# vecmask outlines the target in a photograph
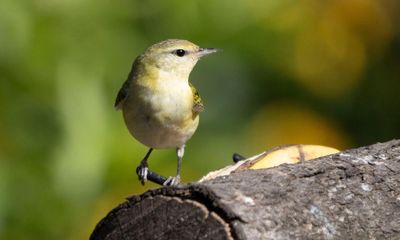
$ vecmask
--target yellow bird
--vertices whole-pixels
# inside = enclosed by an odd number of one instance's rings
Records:
[[[126,126],[134,138],[150,148],[138,167],[137,172],[140,181],[144,184],[147,180],[149,171],[147,161],[153,149],[176,148],[177,156],[177,171],[176,176],[168,178],[162,185],[176,185],[180,183],[180,170],[185,144],[192,136],[197,128],[199,121],[199,115],[204,109],[200,96],[196,90],[189,82],[189,76],[193,68],[201,57],[219,51],[214,48],[202,48],[186,40],[170,39],[155,44],[151,46],[135,59],[127,80],[125,81],[118,94],[115,103],[115,107],[122,110]]]

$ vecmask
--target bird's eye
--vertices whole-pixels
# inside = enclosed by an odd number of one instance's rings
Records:
[[[174,52],[177,56],[182,57],[186,54],[186,51],[182,49],[178,49],[175,51]]]

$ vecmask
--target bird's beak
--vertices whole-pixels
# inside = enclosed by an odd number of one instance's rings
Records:
[[[198,56],[201,57],[214,53],[221,51],[222,51],[222,49],[212,48],[200,48],[197,53]]]

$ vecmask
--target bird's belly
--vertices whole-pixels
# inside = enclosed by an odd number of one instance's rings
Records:
[[[194,133],[198,125],[199,117],[197,116],[193,118],[191,109],[191,105],[175,97],[164,96],[162,99],[151,99],[148,101],[143,101],[143,99],[134,99],[126,103],[123,108],[124,120],[131,134],[139,141],[149,147],[156,148],[168,148],[179,147],[185,144],[191,137]]]

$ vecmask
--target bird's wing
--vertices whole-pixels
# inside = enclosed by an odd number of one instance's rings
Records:
[[[190,83],[189,82],[193,95],[193,99],[194,103],[192,108],[193,114],[193,116],[197,116],[199,113],[204,111],[204,106],[202,102],[202,100],[198,92],[194,86]]]
[[[136,77],[137,67],[139,60],[140,56],[137,58],[136,58],[132,66],[132,68],[129,74],[127,79],[122,86],[117,95],[114,106],[117,110],[120,110],[125,100],[128,96],[129,94],[129,89],[132,82]]]
[[[115,101],[114,107],[118,110],[120,110],[121,109],[124,102],[127,96],[128,96],[128,92],[131,81],[129,77],[124,83],[119,91]]]

